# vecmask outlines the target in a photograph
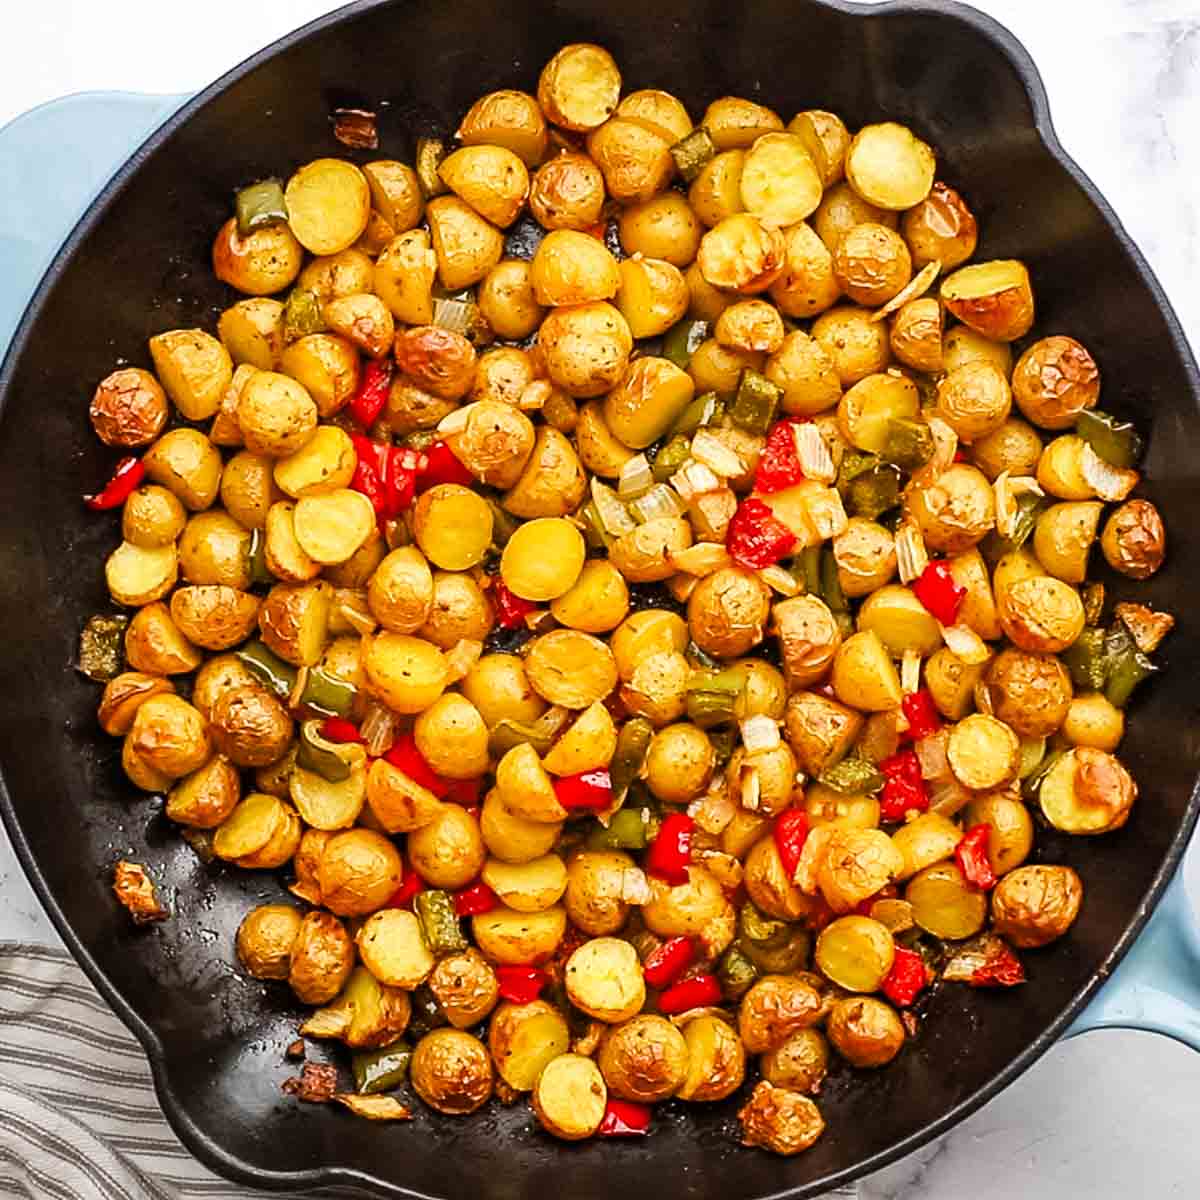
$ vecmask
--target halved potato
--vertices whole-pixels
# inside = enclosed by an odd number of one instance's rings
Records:
[[[305,495],[297,502],[293,516],[293,523],[297,541],[302,550],[314,561],[323,565],[342,563],[354,555],[369,538],[376,525],[375,511],[369,499],[361,493],[344,487],[326,494]]]
[[[899,211],[911,208],[926,198],[934,182],[935,158],[933,150],[905,126],[892,122],[864,126],[852,140],[846,153],[845,168],[847,180],[856,193],[869,203],[890,211]]]
[[[819,205],[823,192],[821,177],[801,138],[792,132],[765,133],[756,139],[745,153],[740,184],[741,197],[745,210],[760,220],[764,226],[781,228],[793,225],[809,216]]]
[[[285,193],[290,228],[299,242],[314,255],[331,255],[352,247],[366,228],[371,210],[370,190],[365,175],[351,163],[340,159],[322,158],[303,166],[289,178]]]
[[[542,763],[546,771],[563,776],[608,766],[616,749],[617,733],[611,714],[603,703],[598,700],[585,709],[545,756]]]
[[[262,639],[273,652],[296,666],[315,666],[320,660],[325,645],[332,589],[328,584],[318,582],[299,585],[279,584],[271,590],[259,610],[259,623]]]
[[[357,761],[352,762],[349,777],[333,783],[314,771],[295,765],[289,779],[290,798],[308,826],[319,830],[334,831],[351,827],[362,811],[366,795],[366,756],[361,747],[350,747],[350,751],[357,750]]]
[[[547,1063],[567,1051],[570,1041],[570,1033],[566,1020],[558,1010],[544,1000],[535,1000],[526,1004],[503,1002],[496,1008],[489,1023],[488,1045],[500,1076],[510,1087],[518,1091],[528,1091],[533,1088]]]
[[[562,47],[543,68],[538,81],[537,99],[548,120],[563,128],[579,132],[587,132],[603,124],[616,109],[620,93],[621,79],[619,68],[609,52],[600,46],[586,43],[575,43]]]
[[[1012,342],[1026,334],[1033,324],[1035,305],[1028,272],[1024,264],[1016,260],[994,260],[964,267],[944,279],[941,288],[941,297],[947,309],[967,326],[986,337],[999,342]]]
[[[526,820],[542,822],[562,822],[568,815],[557,799],[551,781],[531,744],[522,742],[507,752],[496,767],[496,789],[501,803],[514,815]]]
[[[133,607],[147,605],[165,596],[175,584],[178,574],[178,557],[175,543],[150,549],[123,542],[109,556],[105,565],[105,576],[110,594],[116,603]]]
[[[359,931],[356,938],[363,965],[383,985],[411,990],[423,982],[435,967],[435,960],[425,940],[421,925],[414,913],[401,909],[387,908],[370,915]]]
[[[566,930],[566,912],[559,904],[535,913],[521,913],[507,907],[501,907],[472,917],[472,933],[479,950],[489,961],[505,965],[529,965],[543,962],[552,956],[560,943]]]
[[[551,1134],[565,1140],[580,1140],[592,1136],[601,1125],[607,1105],[607,1092],[601,1072],[592,1059],[579,1054],[561,1054],[549,1062],[537,1080],[532,1097],[533,1109],[543,1127]]]
[[[482,870],[481,877],[486,885],[492,889],[504,904],[518,912],[529,913],[542,911],[558,903],[566,889],[567,871],[562,859],[556,854],[551,853],[523,864],[510,864],[494,858],[487,861]]]

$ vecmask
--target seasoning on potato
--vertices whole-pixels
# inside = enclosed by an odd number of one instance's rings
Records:
[[[721,1102],[744,1086],[749,1052],[763,1076],[739,1107],[743,1144],[796,1155],[823,1134],[816,1097],[839,1063],[881,1072],[904,1050],[909,1007],[934,980],[983,982],[959,960],[1001,947],[1015,979],[1021,954],[1071,936],[1086,884],[1037,834],[1099,837],[1139,819],[1137,783],[1117,755],[1174,617],[1121,597],[1110,615],[1094,573],[1101,560],[1135,586],[1168,563],[1163,514],[1139,492],[1141,440],[1120,397],[1101,390],[1101,347],[1037,324],[1040,279],[1018,258],[975,261],[987,199],[968,180],[944,180],[922,130],[882,119],[850,130],[838,113],[806,108],[787,123],[771,106],[733,94],[712,99],[698,126],[678,95],[651,87],[629,92],[608,49],[578,42],[556,52],[531,92],[489,91],[462,116],[455,145],[421,137],[412,162],[321,157],[243,187],[212,241],[213,275],[234,290],[209,327],[155,331],[145,366],[118,365],[94,386],[87,417],[103,445],[130,453],[88,506],[121,514],[104,570],[109,599],[129,614],[88,622],[78,665],[104,685],[96,719],[115,738],[130,792],[161,795],[167,820],[210,846],[219,871],[259,871],[261,902],[239,918],[236,959],[253,979],[285,981],[312,1013],[301,1032],[404,1061],[410,1032],[412,1089],[434,1112],[459,1117],[527,1092],[538,1126],[568,1142],[606,1135],[617,1106]]]

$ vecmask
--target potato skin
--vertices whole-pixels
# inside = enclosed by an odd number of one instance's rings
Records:
[[[1019,409],[1028,420],[1045,429],[1067,429],[1073,425],[1081,412],[1096,405],[1100,391],[1100,373],[1092,356],[1082,344],[1070,337],[1054,336],[1038,340],[1022,354],[1013,371],[1012,384],[1014,398]]]
[[[873,997],[848,997],[835,1003],[829,1015],[826,1027],[827,1035],[835,1050],[853,1066],[861,1068],[880,1067],[891,1061],[903,1046],[905,1036],[903,1026],[894,1010],[884,1002]]]
[[[621,880],[625,871],[637,868],[633,859],[623,852],[582,850],[571,856],[567,866],[567,884],[563,902],[572,923],[591,936],[603,936],[617,933],[624,924],[631,906],[621,898]]]
[[[92,426],[100,440],[110,447],[133,447],[148,444],[161,434],[169,414],[169,407],[164,389],[151,373],[142,369],[130,367],[114,371],[102,380],[94,393],[90,408]]]
[[[302,918],[299,930],[293,943],[288,981],[301,1003],[316,1005],[328,1003],[341,991],[352,970],[355,959],[354,945],[341,921],[331,913],[312,910]]]
[[[292,950],[302,925],[302,914],[290,905],[270,904],[257,907],[247,914],[239,927],[236,938],[236,951],[239,959],[248,973],[255,978],[266,980],[287,980],[291,968]]]
[[[756,1085],[748,1101],[739,1111],[738,1118],[742,1126],[742,1146],[759,1146],[785,1156],[797,1154],[809,1148],[819,1138],[825,1127],[824,1121],[812,1100],[786,1088],[778,1087],[764,1080]]]
[[[362,916],[378,910],[393,896],[401,884],[402,864],[399,853],[388,839],[370,829],[351,829],[333,835],[325,844],[320,860],[318,877],[322,904],[338,916]]]
[[[716,657],[729,658],[745,654],[762,641],[770,608],[772,592],[754,573],[738,567],[728,567],[719,570],[701,580],[688,599],[688,621],[693,640],[706,652]]]
[[[293,722],[279,701],[262,686],[254,684],[225,691],[213,704],[210,730],[218,749],[237,765],[247,767],[266,766],[278,760],[288,748],[293,736]]]
[[[803,1093],[817,1094],[827,1071],[828,1051],[826,1040],[817,1028],[807,1027],[796,1031],[761,1057],[759,1066],[763,1076],[769,1083]]]
[[[480,1108],[490,1097],[493,1083],[492,1064],[485,1046],[476,1038],[458,1029],[435,1029],[424,1036],[415,1048],[411,1062],[410,1073],[414,1089],[429,1106],[446,1115],[466,1115]]]
[[[1134,499],[1125,502],[1110,515],[1101,534],[1100,545],[1105,558],[1113,569],[1131,578],[1142,580],[1148,578],[1159,570],[1165,558],[1165,531],[1158,509],[1147,500]]]
[[[1082,881],[1072,867],[1038,865],[1020,867],[1004,876],[992,894],[992,927],[1018,948],[1034,948],[1044,946],[1064,935],[1078,916],[1083,897]]]
[[[689,1054],[683,1034],[665,1018],[651,1013],[635,1017],[610,1031],[601,1041],[597,1062],[610,1093],[624,1099],[641,1103],[652,1103],[672,1096],[683,1083],[687,1073]]]
[[[473,948],[440,959],[427,982],[448,1020],[455,1028],[464,1029],[480,1023],[493,1010],[499,997],[498,979],[492,967]]]
[[[745,994],[738,1012],[738,1029],[743,1043],[749,1053],[764,1053],[781,1044],[795,1031],[814,1025],[824,1016],[824,1003],[819,992],[808,980],[786,975],[766,975],[757,980]]]

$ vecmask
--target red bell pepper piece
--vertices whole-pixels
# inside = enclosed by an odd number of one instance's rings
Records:
[[[731,520],[727,534],[726,546],[732,558],[740,565],[749,569],[759,569],[773,565],[793,551],[796,543],[794,534],[775,517],[766,503],[752,496],[742,502]]]
[[[335,716],[327,718],[321,724],[320,733],[323,738],[333,743],[356,743],[361,744],[364,740],[357,726],[347,719]]]
[[[446,796],[448,789],[445,781],[429,766],[417,748],[411,733],[398,740],[383,756],[386,761],[400,770],[415,783],[425,788],[440,799]]]
[[[453,900],[456,914],[460,917],[470,916],[488,912],[499,906],[499,899],[490,887],[480,881],[453,894]]]
[[[406,863],[404,869],[405,873],[401,885],[388,901],[385,907],[392,908],[411,908],[413,898],[420,892],[424,890],[425,885],[420,876]]]
[[[912,590],[925,608],[944,626],[953,626],[956,622],[967,589],[954,581],[949,564],[946,560],[936,560],[929,563],[920,577],[913,582]]]
[[[645,871],[674,886],[687,883],[691,852],[691,843],[694,824],[693,818],[684,813],[671,813],[662,820],[658,834],[648,848],[644,864]]]
[[[881,819],[891,822],[904,820],[908,811],[924,812],[928,809],[929,799],[922,775],[919,761],[914,750],[904,750],[880,762],[879,767],[885,777],[885,784],[880,797]]]
[[[564,776],[555,781],[554,790],[559,803],[568,811],[591,810],[599,811],[610,807],[613,799],[610,773],[607,768],[599,768],[571,775]]]
[[[694,1008],[721,1004],[723,997],[721,987],[715,975],[709,974],[700,974],[675,984],[661,993],[658,999],[659,1011],[667,1015],[674,1015]]]
[[[987,987],[998,986],[1011,987],[1025,982],[1025,974],[1023,964],[1012,949],[997,939],[998,944],[995,951],[984,964],[977,968],[968,981],[970,987]]]
[[[597,1132],[601,1137],[617,1137],[644,1136],[647,1132],[650,1124],[652,1111],[650,1107],[639,1103],[610,1098],[607,1102],[605,1113]]]
[[[908,735],[914,742],[937,732],[942,726],[930,692],[924,687],[915,692],[905,695],[902,700],[902,711],[909,724]]]
[[[695,956],[695,947],[692,938],[685,936],[679,936],[667,940],[655,949],[644,961],[643,972],[646,983],[657,990],[669,987],[693,961]]]
[[[371,360],[367,364],[357,391],[347,406],[350,415],[365,428],[369,428],[378,418],[386,402],[392,379],[392,363],[387,360]]]
[[[483,782],[482,776],[463,780],[452,780],[441,778],[441,782],[446,789],[444,799],[469,809],[479,804]]]
[[[497,623],[504,629],[524,628],[526,615],[536,610],[536,604],[517,596],[506,585],[498,575],[494,577],[491,592],[495,607]]]
[[[449,445],[444,441],[439,440],[428,447],[425,452],[426,463],[417,481],[417,492],[423,492],[436,485],[449,483],[470,487],[476,482],[475,478],[462,462],[454,454]]]
[[[997,881],[988,856],[988,847],[991,830],[991,825],[985,821],[969,828],[955,848],[954,856],[968,885],[976,890],[987,891],[994,887]]]
[[[86,506],[93,511],[104,511],[113,509],[121,505],[145,478],[146,470],[141,460],[133,456],[126,456],[119,461],[109,481],[99,493],[85,495],[83,499]]]
[[[893,964],[882,985],[882,991],[897,1007],[907,1007],[912,1004],[916,997],[926,986],[928,979],[924,961],[917,952],[898,946],[896,946]]]
[[[539,967],[508,965],[496,967],[500,997],[517,1004],[525,1004],[536,1000],[549,979],[547,973]]]
[[[810,830],[806,813],[799,809],[788,809],[781,813],[775,821],[772,831],[773,838],[788,880],[792,880],[800,860],[801,854]]]
[[[416,451],[405,447],[390,447],[389,466],[386,483],[386,508],[385,515],[390,518],[396,518],[411,505],[415,497],[418,475],[425,457]]]
[[[350,435],[358,458],[350,486],[354,490],[363,494],[370,500],[378,518],[384,520],[388,504],[387,477],[390,456],[388,452],[390,448],[387,444],[373,441],[362,435]]]
[[[754,490],[759,493],[771,493],[796,485],[805,478],[796,452],[795,438],[791,429],[799,422],[795,419],[785,419],[776,423],[770,431],[760,456],[754,482]]]

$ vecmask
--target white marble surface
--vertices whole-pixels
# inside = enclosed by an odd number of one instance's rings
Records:
[[[1173,1042],[1147,1034],[1108,1032],[1080,1037],[1055,1049],[1003,1095],[942,1140],[860,1185],[863,1200],[1010,1200],[1106,1200],[1113,1197],[1191,1197],[1198,1193],[1200,1142],[1194,1129],[1195,1098],[1200,1092],[1200,1057]],[[1200,329],[1200,222],[1196,202],[1200,163],[1200,0],[982,0],[976,5],[1003,22],[1024,42],[1043,71],[1060,140],[1102,189],[1159,275],[1187,330]],[[0,124],[35,104],[69,92],[97,88],[174,93],[196,89],[268,41],[332,7],[321,0],[273,0],[265,5],[236,0],[205,0],[204,11],[183,22],[163,0],[40,0],[39,4],[5,5],[5,31],[0,43]],[[0,832],[0,940],[57,941]],[[1200,879],[1200,855],[1193,855],[1189,883]]]

